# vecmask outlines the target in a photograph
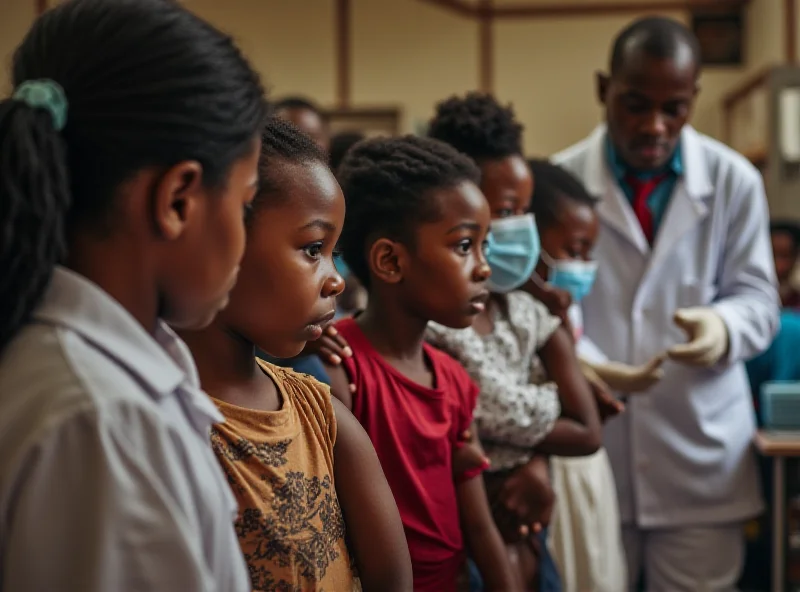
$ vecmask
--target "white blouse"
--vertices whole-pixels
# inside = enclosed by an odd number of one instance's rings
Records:
[[[552,429],[560,414],[560,404],[556,385],[548,381],[544,367],[537,353],[547,342],[560,325],[560,319],[550,314],[545,306],[524,292],[511,292],[506,297],[507,307],[493,305],[492,311],[494,328],[491,334],[481,336],[471,327],[463,330],[452,329],[430,322],[426,338],[431,344],[447,352],[462,364],[481,390],[474,415],[480,439],[491,462],[491,470],[509,469],[525,463],[532,457],[533,449]]]

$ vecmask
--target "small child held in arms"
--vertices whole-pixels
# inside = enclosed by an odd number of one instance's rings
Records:
[[[345,286],[333,263],[334,250],[344,221],[345,205],[341,190],[317,145],[291,124],[271,118],[263,133],[257,195],[248,214],[248,239],[237,283],[230,296],[230,304],[205,331],[182,333],[197,363],[201,382],[227,420],[213,429],[211,442],[240,506],[236,527],[254,590],[354,590],[357,572],[364,590],[408,592],[412,589],[410,559],[397,507],[369,438],[350,412],[315,379],[256,359],[256,347],[281,359],[297,355],[309,340],[318,339],[335,314],[335,299]]]
[[[482,467],[454,473],[452,458],[471,422],[478,390],[459,363],[425,343],[424,338],[430,320],[449,327],[467,328],[486,305],[489,268],[482,252],[490,221],[489,207],[477,184],[480,173],[471,161],[448,146],[432,139],[410,137],[366,140],[352,148],[337,171],[347,203],[348,213],[340,242],[345,262],[369,293],[366,309],[356,318],[339,321],[336,328],[352,350],[352,356],[328,368],[333,394],[351,408],[372,440],[398,506],[408,540],[416,592],[453,592],[463,571],[466,545],[490,590],[518,590],[500,534],[493,522],[481,474]]]
[[[540,504],[539,495],[527,485],[539,470],[548,488],[546,454],[583,456],[595,453],[601,444],[600,421],[592,393],[577,361],[571,336],[541,302],[519,290],[531,277],[539,257],[539,238],[533,217],[527,212],[531,199],[533,180],[522,154],[522,129],[511,108],[500,105],[491,95],[471,93],[463,97],[453,97],[439,104],[429,127],[429,135],[446,142],[475,160],[481,171],[481,189],[488,201],[493,221],[487,255],[493,273],[488,283],[492,293],[486,307],[466,330],[456,330],[434,323],[429,324],[428,341],[453,355],[465,367],[481,389],[475,416],[478,433],[493,467],[485,477],[496,520],[507,540],[509,556],[518,558],[519,576],[527,589],[538,587],[547,592],[559,589],[557,574],[548,573],[547,554],[535,537],[520,538],[513,527],[517,506]],[[549,508],[545,503],[540,521],[546,525]],[[534,567],[539,560],[538,579]]]

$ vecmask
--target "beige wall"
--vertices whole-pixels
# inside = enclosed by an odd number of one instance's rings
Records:
[[[0,0],[0,96],[5,95],[10,87],[10,64],[13,51],[21,41],[34,19],[34,5],[33,0]]]
[[[478,26],[474,21],[416,0],[352,0],[352,97],[354,106],[401,106],[404,131],[415,131],[431,116],[434,103],[454,93],[461,93],[478,86]],[[545,156],[585,136],[601,117],[594,93],[594,73],[606,65],[610,42],[616,32],[631,20],[632,16],[529,20],[501,20],[495,23],[495,93],[504,101],[513,102],[525,127],[526,152]],[[324,105],[334,105],[336,88],[334,0],[183,0],[187,6],[234,35],[264,77],[273,97],[293,92],[308,95]],[[748,10],[747,67],[709,70],[702,77],[702,91],[695,111],[694,124],[701,130],[718,137],[722,132],[720,97],[750,70],[782,60],[782,2],[778,0],[752,0]],[[0,0],[0,55],[3,65],[33,19],[33,0]]]

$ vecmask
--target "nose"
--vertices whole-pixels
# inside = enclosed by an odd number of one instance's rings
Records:
[[[325,281],[323,285],[322,294],[323,297],[327,298],[339,296],[345,288],[345,280],[336,270],[333,266],[333,272]]]
[[[653,137],[663,137],[667,132],[664,114],[658,110],[653,110],[647,117],[644,124],[644,132]]]
[[[476,265],[473,270],[473,279],[477,282],[485,282],[491,275],[491,269],[485,257],[485,254],[481,251],[477,256],[477,260]]]

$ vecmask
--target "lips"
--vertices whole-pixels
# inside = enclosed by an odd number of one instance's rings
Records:
[[[332,310],[327,313],[313,320],[309,324],[309,326],[319,326],[323,327],[330,323],[334,319],[336,312],[335,310]]]
[[[475,303],[484,304],[488,301],[489,295],[490,295],[488,290],[484,290],[469,300],[471,303]]]

